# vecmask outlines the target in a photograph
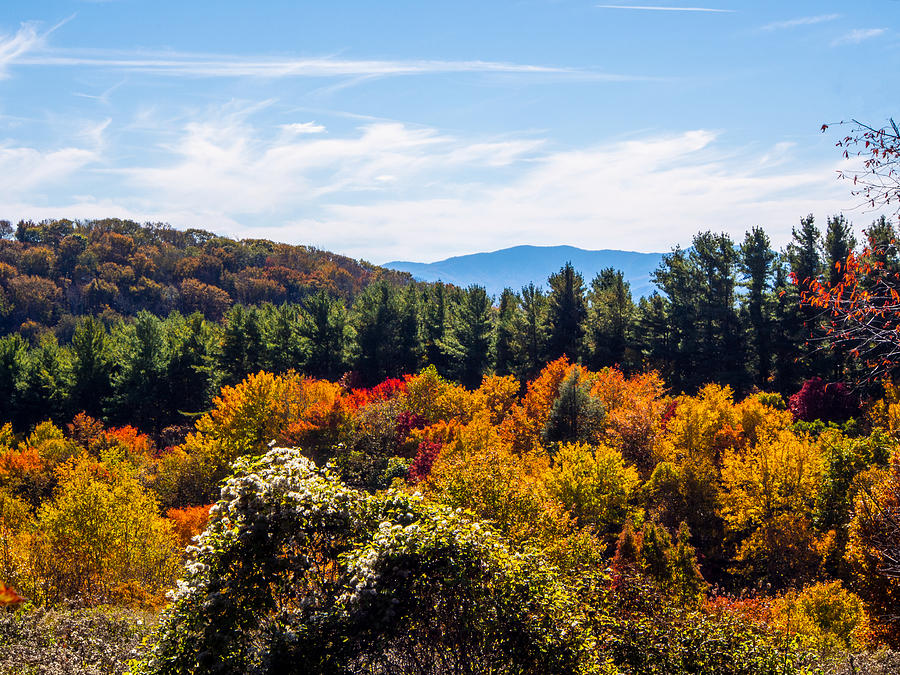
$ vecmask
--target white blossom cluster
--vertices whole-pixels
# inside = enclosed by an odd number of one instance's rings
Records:
[[[292,672],[318,672],[334,659],[357,663],[364,673],[379,659],[411,649],[453,655],[453,659],[488,658],[510,663],[522,643],[533,645],[534,657],[557,659],[572,649],[570,621],[560,619],[572,609],[569,594],[552,571],[533,555],[512,552],[496,533],[466,512],[429,503],[422,496],[390,491],[372,495],[351,489],[293,449],[274,448],[261,457],[238,460],[211,514],[209,526],[190,550],[191,557],[147,657],[134,673],[281,672],[278,659],[289,653]],[[440,644],[449,638],[458,642],[451,647]],[[212,664],[230,663],[226,670]],[[454,630],[440,626],[457,623]]]

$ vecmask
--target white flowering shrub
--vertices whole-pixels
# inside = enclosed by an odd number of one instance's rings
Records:
[[[291,449],[275,449],[260,458],[238,461],[234,475],[225,483],[208,528],[200,537],[184,577],[142,661],[134,665],[134,672],[149,675],[200,673],[423,673],[572,673],[601,671],[592,661],[596,650],[585,619],[570,592],[540,558],[511,552],[497,535],[460,512],[424,502],[421,498],[391,491],[374,495],[353,491]]]

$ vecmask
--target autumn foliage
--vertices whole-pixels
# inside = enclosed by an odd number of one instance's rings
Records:
[[[615,369],[592,370],[562,358],[548,364],[522,389],[514,377],[490,375],[472,390],[445,379],[433,367],[365,389],[290,372],[278,375],[261,371],[223,389],[181,442],[164,448],[132,426],[107,426],[83,413],[62,430],[47,421],[22,438],[7,426],[0,430],[0,578],[33,602],[157,607],[210,522],[223,522],[215,499],[234,462],[253,462],[275,446],[292,445],[353,494],[423,500],[489,530],[522,555],[535,556],[580,593],[579,611],[602,618],[583,627],[605,645],[604,659],[623,664],[642,658],[639,634],[661,637],[674,630],[698,630],[694,651],[718,630],[794,661],[796,645],[824,655],[896,642],[900,636],[886,611],[900,596],[892,572],[897,494],[897,395],[889,384],[883,399],[871,402],[856,428],[824,424],[855,412],[844,389],[809,382],[786,407],[781,396],[761,392],[738,400],[730,386],[708,385],[694,395],[672,396],[657,373],[628,376]],[[659,646],[673,668],[683,668],[689,653]]]

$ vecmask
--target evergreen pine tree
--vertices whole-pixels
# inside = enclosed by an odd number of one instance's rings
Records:
[[[591,395],[591,383],[584,379],[581,368],[576,365],[560,384],[558,394],[551,407],[550,414],[541,434],[543,442],[554,448],[557,444],[581,441],[591,442],[600,430],[606,413],[603,404],[598,397]]]
[[[668,313],[672,304],[655,291],[648,297],[642,297],[638,303],[637,314],[637,333],[636,346],[640,350],[644,366],[659,372],[667,382],[671,382],[673,377],[673,366],[676,356],[675,337]]]
[[[19,403],[20,383],[22,378],[27,357],[27,346],[24,340],[17,334],[0,337],[0,399],[3,403],[3,408],[7,421],[16,421],[19,416]]]
[[[852,233],[852,226],[843,215],[836,215],[828,218],[824,243],[824,253],[825,279],[829,285],[836,285],[842,276],[842,272],[848,256],[856,248],[856,240]]]
[[[487,371],[491,358],[491,347],[493,336],[493,319],[491,302],[484,288],[473,284],[465,290],[461,301],[454,313],[452,334],[445,344],[447,353],[451,355],[451,365],[449,371],[451,377],[469,388],[477,388],[480,384],[483,376]]]
[[[72,336],[70,347],[72,358],[72,389],[71,394],[73,406],[76,411],[83,411],[94,418],[102,417],[106,402],[110,394],[114,368],[110,341],[105,328],[101,322],[91,316],[80,319]]]
[[[630,290],[630,284],[625,280],[623,272],[610,268],[601,271],[591,282],[591,289],[588,295],[589,305],[587,323],[587,347],[588,363],[592,369],[597,370],[604,367],[616,365],[627,370],[632,365],[626,354],[628,347],[636,311]]]
[[[160,426],[165,426],[184,422],[184,414],[202,412],[211,404],[213,375],[211,367],[211,336],[201,314],[195,313],[186,318],[176,313],[167,318],[164,325],[165,338],[168,344],[166,349],[167,357],[165,382],[167,393]]]
[[[299,332],[301,320],[299,306],[291,304],[284,304],[277,306],[266,304],[261,315],[261,330],[263,339],[264,353],[263,359],[266,370],[276,373],[284,373],[290,370],[299,370],[303,364],[303,357]]]
[[[735,303],[736,270],[738,255],[731,238],[725,234],[714,234],[708,231],[700,233],[693,238],[690,260],[697,270],[698,285],[698,318],[701,328],[698,349],[698,359],[692,380],[695,387],[714,381],[729,384],[739,391],[744,388],[746,377],[744,346],[741,327]]]
[[[547,356],[548,360],[554,360],[564,355],[574,362],[580,359],[586,319],[587,315],[583,276],[576,272],[571,262],[567,262],[558,273],[551,275],[548,281],[550,288],[548,296],[545,328]]]
[[[699,358],[700,346],[699,318],[698,313],[701,280],[696,266],[692,264],[687,253],[678,246],[671,253],[665,256],[652,277],[654,282],[666,295],[655,303],[664,305],[669,337],[668,366],[665,370],[669,383],[676,391],[690,389],[697,386],[703,382],[705,370],[710,364],[700,364]]]
[[[50,332],[41,337],[38,346],[28,352],[24,362],[17,399],[18,417],[18,426],[23,429],[31,427],[48,418],[61,424],[74,413],[70,408],[71,374],[71,365],[68,351],[60,347],[55,336]]]
[[[167,360],[166,347],[160,320],[148,312],[140,312],[132,325],[126,327],[123,338],[120,343],[118,356],[120,368],[114,379],[112,395],[109,408],[109,416],[112,422],[118,424],[133,424],[143,431],[153,431],[158,429],[168,393],[166,382]]]
[[[516,366],[519,359],[517,353],[516,332],[519,319],[519,298],[512,289],[506,287],[500,295],[494,345],[495,365],[495,372],[499,375],[511,375],[516,373]]]
[[[418,288],[410,283],[399,296],[399,319],[397,337],[397,356],[399,373],[404,374],[416,372],[421,365],[423,349],[420,320],[420,308]]]
[[[358,297],[353,307],[350,322],[355,334],[352,359],[354,367],[363,383],[368,386],[374,385],[389,377],[396,377],[416,369],[421,342],[418,338],[418,306],[410,301],[411,294],[408,289],[404,299],[397,290],[383,281],[377,281],[366,288]]]
[[[342,301],[331,296],[323,290],[305,300],[301,307],[297,335],[299,341],[298,358],[302,362],[304,372],[314,377],[336,379],[342,375],[346,367],[346,354],[348,347],[347,322],[346,311]]]
[[[516,351],[519,355],[518,378],[523,381],[530,379],[536,375],[546,362],[546,350],[543,329],[548,302],[543,290],[530,283],[522,288],[521,299],[521,311],[516,332],[517,336],[517,346]]]
[[[424,303],[422,315],[423,349],[425,362],[429,365],[434,365],[438,372],[446,374],[449,361],[445,348],[445,342],[448,337],[448,316],[446,287],[444,283],[438,282],[429,286],[424,293]]]
[[[769,238],[761,227],[755,227],[746,233],[744,241],[740,248],[740,266],[746,280],[744,284],[748,292],[742,300],[750,333],[749,341],[753,355],[754,380],[757,386],[762,389],[766,388],[771,371],[772,353],[772,326],[770,289],[774,276],[774,263],[777,256],[771,249]]]
[[[223,385],[233,385],[238,383],[248,374],[257,372],[265,366],[264,342],[256,309],[236,305],[226,315],[220,350],[217,362]]]
[[[792,229],[792,240],[786,249],[794,287],[787,295],[787,301],[794,304],[795,308],[788,308],[784,317],[787,323],[784,331],[793,337],[797,369],[800,380],[805,380],[826,369],[828,357],[821,348],[821,343],[813,339],[819,336],[820,317],[818,309],[800,303],[801,295],[809,289],[812,282],[820,279],[822,274],[821,241],[821,234],[814,222],[814,218],[811,214],[801,220],[800,228]]]

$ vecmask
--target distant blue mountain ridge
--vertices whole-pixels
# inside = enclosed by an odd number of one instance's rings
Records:
[[[518,292],[530,282],[546,290],[548,277],[569,262],[584,276],[586,287],[602,269],[611,267],[622,271],[631,288],[634,299],[651,294],[655,289],[649,277],[659,265],[664,253],[644,253],[616,250],[587,250],[571,246],[541,246],[521,245],[496,251],[457,256],[431,263],[396,261],[384,263],[382,267],[409,272],[416,280],[430,282],[441,281],[463,287],[473,284],[483,285],[489,294],[498,297],[506,286]]]

